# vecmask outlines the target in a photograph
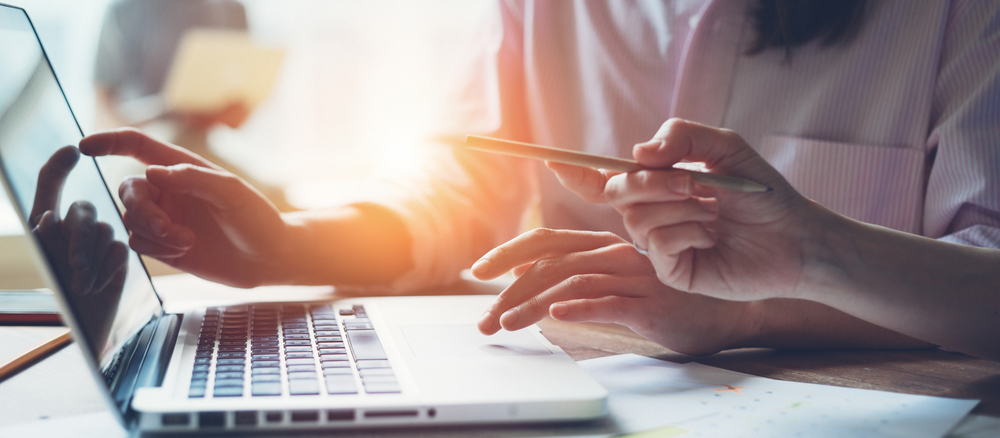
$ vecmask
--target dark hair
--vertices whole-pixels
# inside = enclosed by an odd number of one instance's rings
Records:
[[[818,40],[823,47],[849,41],[860,26],[865,10],[866,0],[755,0],[750,7],[749,15],[752,20],[756,37],[746,54],[754,55],[772,48],[784,48],[789,59],[793,48]]]

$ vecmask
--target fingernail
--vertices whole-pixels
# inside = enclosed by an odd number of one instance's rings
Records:
[[[636,148],[644,149],[652,152],[656,150],[661,147],[664,143],[662,139],[654,139],[643,143],[639,143],[633,146]]]
[[[688,195],[690,192],[690,176],[683,174],[670,176],[667,182],[669,190],[674,193],[682,195]]]
[[[700,201],[700,205],[705,212],[711,213],[715,213],[719,211],[717,200],[715,199],[704,199]]]
[[[490,261],[486,258],[482,258],[473,264],[471,268],[473,274],[483,274],[487,273],[490,265]]]
[[[554,303],[550,308],[550,315],[556,318],[567,316],[569,312],[569,306],[563,303]]]
[[[508,329],[516,324],[520,318],[518,307],[514,307],[503,314],[500,319],[501,326]]]
[[[159,217],[154,217],[149,221],[149,226],[152,232],[158,236],[163,236],[166,234],[165,227],[165,223],[163,219]]]
[[[181,231],[183,232],[178,233],[177,238],[178,244],[185,248],[191,248],[195,243],[195,237],[192,233],[185,231]]]
[[[494,327],[492,315],[489,311],[485,312],[477,323],[477,325],[482,333],[491,334],[496,331]]]

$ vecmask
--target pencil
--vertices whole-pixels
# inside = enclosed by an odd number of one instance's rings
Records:
[[[0,379],[4,379],[9,376],[18,372],[32,362],[72,341],[71,332],[67,329],[66,331],[36,346],[29,349],[0,366]]]
[[[476,150],[496,153],[525,158],[536,159],[598,169],[602,169],[620,172],[631,172],[646,169],[633,160],[589,154],[580,152],[494,138],[469,135],[466,140],[466,148]],[[696,183],[706,186],[735,191],[746,192],[762,192],[771,190],[767,186],[745,179],[737,177],[693,171],[674,167],[674,170],[689,172]]]

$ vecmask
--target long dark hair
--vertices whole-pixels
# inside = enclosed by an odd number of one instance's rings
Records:
[[[817,41],[824,47],[848,42],[860,26],[866,6],[866,0],[754,0],[749,12],[757,36],[746,54],[754,55],[772,48],[785,48],[786,58],[790,58],[793,48]]]

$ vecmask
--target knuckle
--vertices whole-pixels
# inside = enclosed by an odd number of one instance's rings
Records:
[[[531,297],[525,302],[523,306],[529,313],[545,307],[545,304],[538,295],[536,295]]]
[[[557,231],[549,228],[539,227],[532,230],[526,233],[526,237],[531,240],[540,239],[547,239],[552,237],[556,235]]]
[[[575,275],[569,278],[566,283],[567,287],[570,291],[590,291],[597,287],[599,282],[599,276],[596,274],[578,274],[580,275]]]
[[[537,261],[532,265],[531,269],[537,277],[544,278],[556,275],[560,264],[557,260],[550,258],[545,258]]]
[[[507,309],[513,307],[513,301],[510,293],[506,291],[499,293],[494,304],[492,310]]]

